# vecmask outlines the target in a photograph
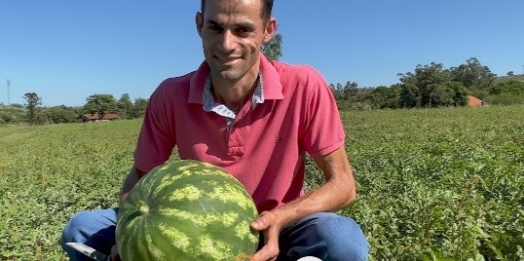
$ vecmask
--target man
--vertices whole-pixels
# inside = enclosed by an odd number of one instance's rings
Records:
[[[197,31],[202,39],[205,60],[196,71],[183,76],[164,80],[150,97],[135,153],[135,163],[123,185],[120,200],[125,200],[128,193],[140,178],[153,168],[167,160],[176,145],[181,159],[194,159],[211,163],[224,168],[241,181],[254,199],[260,215],[252,224],[252,228],[261,232],[261,245],[252,258],[257,261],[278,260],[295,260],[305,256],[314,256],[323,260],[354,261],[366,260],[369,247],[361,230],[352,219],[336,215],[332,212],[353,203],[356,197],[355,183],[344,147],[345,136],[339,114],[329,87],[317,71],[307,66],[294,66],[275,61],[269,62],[260,52],[261,45],[269,41],[276,31],[276,20],[271,17],[273,0],[202,0],[202,10],[196,16]],[[115,244],[114,233],[117,209],[108,209],[78,213],[66,226],[62,242],[80,241],[108,253]],[[324,186],[306,195],[302,189],[305,169],[305,153],[309,153],[326,176]],[[74,261],[82,259],[70,249],[64,247]]]

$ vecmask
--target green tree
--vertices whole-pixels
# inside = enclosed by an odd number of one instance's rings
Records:
[[[512,79],[504,81],[502,81],[494,85],[493,89],[491,93],[492,94],[498,95],[503,93],[518,96],[524,96],[524,82]]]
[[[435,89],[433,91],[431,99],[431,103],[433,107],[444,107],[453,106],[457,103],[455,99],[456,95],[455,89],[454,89],[452,85],[455,84],[460,84],[460,83],[448,81],[448,82],[436,85]]]
[[[38,96],[38,94],[34,92],[26,92],[23,97],[26,100],[25,105],[27,109],[27,113],[28,121],[30,124],[34,124],[36,119],[36,114],[38,106],[42,105],[42,98]]]
[[[358,91],[358,84],[355,82],[347,81],[345,86],[344,87],[343,91],[345,99],[345,100],[349,100],[353,99],[354,101],[354,98]]]
[[[279,60],[282,55],[282,51],[283,37],[281,34],[277,34],[272,37],[272,39],[267,43],[262,45],[261,50],[267,58],[269,60]]]
[[[115,113],[117,110],[117,102],[112,94],[95,94],[90,96],[86,99],[86,103],[84,106],[84,113],[94,114],[98,114],[100,119],[106,114],[111,113]]]
[[[450,82],[445,83],[446,88],[453,90],[454,98],[454,105],[458,107],[461,106],[466,106],[468,103],[468,97],[471,93],[471,91],[466,88],[462,83],[458,82],[448,81]]]
[[[401,86],[400,99],[400,103],[401,107],[406,108],[410,108],[417,107],[421,106],[421,97],[419,89],[417,85],[411,80],[402,83]]]
[[[70,123],[75,121],[79,113],[76,109],[62,105],[60,106],[55,106],[47,108],[44,111],[46,114],[49,121],[53,123]]]
[[[399,85],[394,85],[390,87],[383,86],[379,86],[373,89],[369,95],[370,96],[371,104],[373,109],[398,108],[400,104],[400,100],[401,86]]]
[[[148,100],[143,98],[136,98],[134,101],[134,103],[132,111],[130,115],[133,118],[138,118],[143,117],[144,114],[147,106]]]
[[[128,93],[124,93],[118,101],[117,104],[118,111],[119,115],[125,118],[131,118],[130,113],[132,112],[133,108],[133,104]]]
[[[335,87],[335,84],[330,84],[330,88],[333,94],[335,99],[336,99],[338,103],[338,101],[342,101],[344,99],[344,95],[342,85],[339,83],[337,83]]]
[[[398,74],[402,86],[401,97],[401,104],[405,107],[437,107],[444,103],[442,102],[448,99],[445,97],[438,97],[442,95],[450,97],[452,91],[447,91],[446,88],[441,86],[443,84],[451,81],[451,76],[448,70],[444,68],[443,64],[433,62],[428,65],[417,65],[414,72],[409,72],[405,74]]]
[[[457,67],[453,67],[449,69],[451,76],[453,81],[461,82],[464,86],[471,90],[476,89],[481,90],[485,90],[489,92],[493,88],[494,82],[496,78],[496,74],[492,73],[488,66],[483,66],[477,58],[472,57],[462,64]]]

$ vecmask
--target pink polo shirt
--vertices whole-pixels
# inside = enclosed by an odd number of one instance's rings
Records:
[[[273,209],[297,198],[304,194],[303,186],[305,170],[305,152],[313,156],[326,155],[344,145],[345,136],[339,113],[329,86],[320,74],[310,66],[297,66],[275,61],[270,62],[262,55],[260,70],[263,81],[263,102],[253,107],[250,99],[237,114],[228,136],[225,118],[214,112],[203,110],[203,95],[208,69],[207,65],[204,61],[198,70],[182,76],[163,81],[153,93],[149,100],[134,156],[137,168],[146,172],[168,160],[175,146],[181,159],[191,159],[211,163],[223,168],[241,181],[252,196],[260,212]]]

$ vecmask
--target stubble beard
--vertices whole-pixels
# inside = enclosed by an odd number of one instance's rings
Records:
[[[216,79],[220,79],[231,83],[235,83],[241,80],[249,74],[253,67],[257,63],[250,64],[249,60],[242,59],[239,64],[235,64],[235,66],[231,67],[224,66],[219,63],[221,62],[216,60],[212,54],[209,57],[210,61],[208,61],[209,69],[212,77],[216,77]]]
[[[241,78],[246,74],[241,72],[243,71],[237,70],[224,70],[226,71],[221,71],[217,73],[214,74],[218,76],[221,78],[221,79],[229,81],[237,81],[241,79]]]
[[[218,67],[222,67],[219,65],[217,66],[210,66],[210,72],[213,77],[216,77],[222,80],[233,82],[235,82],[241,80],[247,73],[243,65],[242,65],[237,68],[215,68]]]

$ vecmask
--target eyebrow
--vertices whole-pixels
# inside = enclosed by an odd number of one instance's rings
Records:
[[[256,26],[253,23],[249,22],[241,22],[234,25],[248,28],[253,28]],[[220,23],[214,20],[210,19],[206,19],[206,23],[216,25],[223,27],[223,24]]]

